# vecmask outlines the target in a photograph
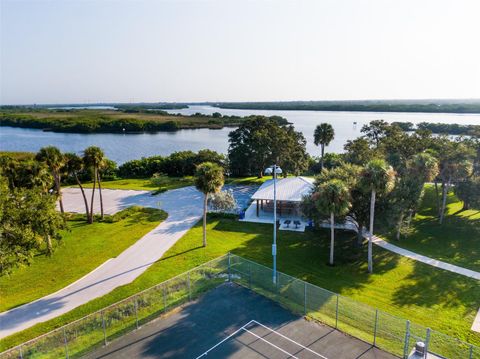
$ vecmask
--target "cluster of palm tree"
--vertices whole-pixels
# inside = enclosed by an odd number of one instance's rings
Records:
[[[54,190],[57,196],[61,213],[64,214],[64,208],[61,190],[62,177],[67,176],[73,178],[79,187],[83,197],[88,223],[93,223],[94,219],[94,200],[97,183],[99,191],[101,215],[102,220],[104,218],[103,201],[101,186],[101,176],[100,174],[106,163],[106,158],[103,151],[99,147],[91,146],[85,149],[82,157],[74,153],[63,153],[56,147],[52,146],[48,146],[40,149],[35,158],[39,163],[44,163],[50,171],[54,181]],[[86,172],[90,173],[93,183],[93,187],[89,206],[85,190],[80,180],[80,175]]]
[[[329,264],[334,266],[335,224],[335,217],[343,217],[350,212],[352,205],[352,180],[349,174],[330,173],[324,172],[324,177],[317,186],[315,190],[310,197],[306,198],[304,204],[304,211],[309,212],[307,215],[311,215],[313,207],[313,212],[322,216],[329,216],[331,236],[330,243],[330,253]],[[395,178],[395,173],[392,168],[383,160],[377,159],[371,161],[359,171],[356,181],[356,185],[361,191],[370,196],[370,223],[368,235],[368,268],[369,272],[373,271],[372,241],[373,235],[375,212],[375,207],[377,194],[385,194],[392,190]],[[363,231],[362,226],[358,231]]]

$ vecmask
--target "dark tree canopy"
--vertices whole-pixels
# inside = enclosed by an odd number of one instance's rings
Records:
[[[276,162],[281,166],[285,175],[289,173],[298,174],[307,169],[308,161],[308,156],[306,152],[306,141],[302,133],[295,131],[294,127],[290,125],[279,125],[277,121],[261,116],[257,116],[251,118],[243,123],[240,127],[229,134],[229,149],[228,154],[231,174],[238,176],[247,176],[256,175],[261,177],[265,168]]]

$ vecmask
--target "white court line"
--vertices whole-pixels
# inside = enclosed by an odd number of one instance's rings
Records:
[[[254,320],[250,321],[253,322],[282,337],[303,348],[303,349],[308,351],[320,357],[320,358],[327,359],[326,357],[314,351],[307,347],[306,347],[299,343],[270,328]]]
[[[257,338],[286,354],[290,357],[295,359],[299,359],[299,358],[265,339],[245,328],[254,323],[268,330],[272,333],[274,333],[287,340],[297,345],[303,349],[308,351],[313,354],[323,359],[329,359],[324,356],[299,343],[272,329],[254,320],[251,320],[240,328],[235,331],[202,354],[195,359],[198,359],[207,356],[209,352],[210,352],[225,342],[230,339],[242,330],[251,334]]]

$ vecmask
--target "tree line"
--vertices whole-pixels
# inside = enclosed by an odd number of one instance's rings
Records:
[[[182,129],[208,128],[217,129],[227,126],[237,126],[250,117],[230,116],[224,116],[219,113],[208,115],[198,113],[187,116],[179,114],[173,115],[161,110],[150,111],[146,110],[131,110],[125,107],[122,112],[139,114],[136,118],[121,117],[114,111],[80,110],[34,110],[24,111],[20,113],[15,111],[0,111],[0,126],[4,126],[39,129],[57,132],[74,133],[129,133],[162,132],[176,131]],[[270,116],[275,121],[282,124],[288,123],[286,119],[278,116]],[[164,116],[166,119],[151,118],[152,115]],[[64,117],[58,115],[65,112]]]
[[[100,219],[104,217],[101,183],[102,173],[107,172],[111,164],[99,147],[92,146],[85,149],[82,156],[72,153],[63,153],[57,148],[53,146],[42,147],[34,157],[25,156],[19,159],[7,156],[0,156],[0,275],[10,272],[16,266],[29,263],[35,253],[45,251],[49,256],[53,251],[53,242],[61,240],[61,231],[67,228],[64,206],[61,190],[61,185],[67,179],[73,180],[80,187],[85,207],[86,219],[89,224],[94,222],[94,203],[97,185],[100,202]],[[83,178],[88,178],[93,181],[93,189],[89,199],[81,183]],[[57,201],[60,211],[55,210]]]
[[[334,264],[334,225],[335,219],[341,222],[348,220],[356,226],[358,235],[357,244],[361,243],[365,234],[368,238],[368,266],[370,273],[373,269],[372,256],[372,239],[375,221],[375,211],[380,213],[378,220],[387,228],[395,230],[397,240],[401,238],[402,232],[408,230],[412,219],[418,209],[422,199],[426,183],[433,182],[437,197],[437,209],[439,226],[445,221],[447,197],[449,192],[453,187],[456,195],[464,202],[464,209],[480,206],[480,137],[459,138],[452,140],[446,136],[433,136],[430,131],[419,129],[411,133],[406,132],[396,124],[389,124],[381,120],[371,122],[361,128],[362,136],[345,144],[345,153],[336,156],[337,161],[327,168],[321,170],[316,178],[314,191],[302,203],[303,211],[308,218],[316,219],[317,223],[328,220],[331,228],[330,263]],[[315,133],[319,144],[327,144],[333,137],[333,131],[328,124],[321,124]]]
[[[439,123],[421,122],[416,125],[410,122],[393,122],[392,125],[396,125],[405,131],[410,131],[412,132],[416,130],[426,130],[436,134],[462,135],[473,136],[478,136],[480,133],[480,125],[465,125],[454,123]]]
[[[298,101],[276,102],[224,102],[212,104],[216,107],[230,109],[280,110],[297,110],[320,111],[349,111],[372,112],[414,112],[437,113],[480,113],[480,101],[470,100],[472,101],[460,100],[456,101],[450,100],[387,100],[372,100],[368,101]]]

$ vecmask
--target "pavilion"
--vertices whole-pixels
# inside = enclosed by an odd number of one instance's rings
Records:
[[[313,189],[313,179],[305,177],[287,177],[289,178],[277,179],[276,189],[277,207],[277,217],[280,221],[280,229],[303,230],[305,229],[306,222],[302,215],[300,208],[300,204],[304,196],[308,195]],[[262,184],[258,190],[251,196],[252,202],[245,213],[244,221],[266,223],[273,223],[273,207],[274,191],[273,180],[268,180]]]

